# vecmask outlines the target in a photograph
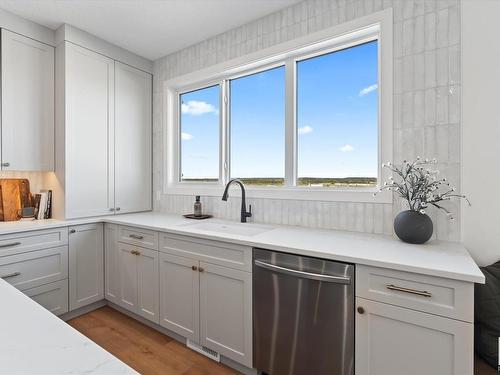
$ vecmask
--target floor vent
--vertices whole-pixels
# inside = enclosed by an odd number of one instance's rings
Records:
[[[189,348],[217,362],[220,362],[220,354],[217,352],[213,350],[206,347],[200,345],[188,339],[186,345]]]

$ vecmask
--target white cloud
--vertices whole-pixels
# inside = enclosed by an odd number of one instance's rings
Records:
[[[374,84],[372,85],[371,85],[362,89],[359,93],[359,97],[365,96],[366,95],[373,91],[377,90],[378,88],[378,84]]]
[[[345,152],[353,152],[355,150],[354,147],[348,144],[345,145],[340,148],[340,151]]]
[[[194,136],[188,133],[182,132],[181,135],[181,139],[187,141],[191,140],[193,137]]]
[[[192,100],[194,101],[189,101],[186,103],[182,103],[181,108],[182,113],[196,116],[208,113],[211,113],[218,114],[218,110],[211,104],[207,103],[203,101],[196,101]]]
[[[300,127],[298,129],[298,134],[300,135],[307,134],[313,132],[313,128],[311,126],[307,125],[306,126]]]

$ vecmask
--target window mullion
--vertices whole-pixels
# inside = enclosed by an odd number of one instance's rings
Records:
[[[229,121],[230,117],[229,108],[230,95],[229,90],[229,81],[224,79],[221,83],[222,92],[221,105],[222,107],[221,124],[221,182],[224,186],[229,180],[230,176],[230,128]]]
[[[285,69],[285,147],[285,186],[290,187],[296,185],[296,114],[295,81],[295,62],[293,58],[286,60]]]

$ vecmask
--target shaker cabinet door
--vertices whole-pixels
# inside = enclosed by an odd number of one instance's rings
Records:
[[[114,208],[114,164],[113,160],[114,148],[114,124],[112,107],[114,87],[114,61],[102,55],[66,42],[65,113],[65,136],[66,140],[65,149],[66,156],[65,179],[66,218],[76,218],[102,215],[111,213]]]
[[[69,228],[69,309],[73,310],[103,299],[104,297],[104,261],[103,238],[103,224],[98,223],[96,224],[90,224],[74,226]]]
[[[27,171],[54,171],[54,62],[55,52],[53,47],[24,36],[2,29],[1,34],[1,142],[2,170]]]
[[[141,248],[136,248],[137,254],[137,291],[138,295],[137,308],[137,313],[143,317],[158,324],[159,322],[159,269],[158,260],[159,256],[157,251]]]
[[[115,186],[115,204],[117,213],[125,213],[152,210],[152,204],[152,75],[118,62],[115,62]]]
[[[196,342],[199,342],[199,282],[198,261],[193,259],[168,254],[160,253],[160,325],[180,335]]]
[[[200,343],[205,346],[214,350],[227,357],[252,368],[252,273],[241,271],[206,263],[200,261]]]
[[[468,323],[365,299],[357,297],[356,302],[356,357],[355,374],[360,375],[463,375],[471,375],[473,371],[473,325]]]

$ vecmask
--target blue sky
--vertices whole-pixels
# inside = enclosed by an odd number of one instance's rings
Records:
[[[377,155],[377,104],[378,100],[377,79],[377,41],[299,62],[297,68],[298,177],[376,177],[378,164]],[[285,77],[284,66],[231,81],[231,177],[284,177],[285,127]],[[185,178],[218,176],[219,132],[219,87],[215,86],[182,95],[182,112],[181,116],[182,136],[182,171]]]

